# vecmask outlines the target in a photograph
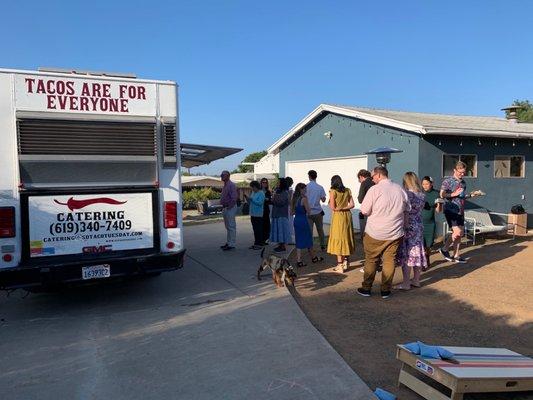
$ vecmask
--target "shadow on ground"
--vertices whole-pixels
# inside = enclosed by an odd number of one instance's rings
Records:
[[[464,255],[471,260],[465,265],[440,262],[438,254],[433,257],[436,261],[430,270],[423,275],[424,287],[406,292],[396,292],[388,301],[376,296],[367,299],[356,295],[355,291],[362,279],[362,274],[358,271],[360,262],[352,261],[352,270],[346,274],[335,276],[325,269],[334,265],[334,257],[328,256],[323,266],[311,265],[299,271],[299,277],[293,295],[310,320],[362,379],[372,388],[380,387],[395,393],[401,400],[416,400],[422,398],[406,388],[397,388],[397,381],[400,364],[395,358],[395,345],[418,340],[431,344],[482,347],[504,347],[531,357],[533,353],[533,313],[527,311],[527,304],[533,303],[533,298],[529,289],[532,276],[531,247],[527,240],[487,242],[480,246],[465,248]],[[533,393],[465,395],[465,399],[482,399],[486,400],[507,399],[533,399]],[[362,253],[359,247],[354,260],[362,259]],[[374,288],[374,293],[378,293],[379,273]],[[395,281],[401,280],[401,271],[397,270]]]

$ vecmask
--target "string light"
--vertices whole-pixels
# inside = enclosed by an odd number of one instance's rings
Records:
[[[479,138],[478,140],[478,145],[481,146],[482,144]]]
[[[496,147],[498,145],[497,141],[495,141],[494,144]]]

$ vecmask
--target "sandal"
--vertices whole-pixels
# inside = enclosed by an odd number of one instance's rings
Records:
[[[332,268],[334,272],[342,273],[344,272],[343,267],[343,263],[337,263],[337,266]]]
[[[312,262],[315,263],[324,261],[324,258],[319,256],[316,256],[312,258]]]
[[[343,263],[343,272],[346,272],[348,270],[349,264],[348,260],[344,260]]]
[[[416,283],[411,280],[410,282],[410,286],[416,288],[420,288],[421,286],[420,282]]]
[[[305,267],[308,265],[304,263],[305,262],[299,261],[298,260],[297,265],[298,268]]]

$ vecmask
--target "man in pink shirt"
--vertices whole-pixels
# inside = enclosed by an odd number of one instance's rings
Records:
[[[388,177],[388,170],[384,167],[379,166],[374,168],[371,175],[374,185],[367,192],[360,209],[361,213],[368,217],[363,242],[365,255],[364,276],[362,286],[356,290],[358,294],[366,297],[370,296],[378,265],[381,257],[383,263],[381,293],[382,298],[388,298],[391,293],[391,288],[395,270],[395,261],[397,252],[404,235],[404,213],[410,209],[407,195],[401,186],[391,181]]]

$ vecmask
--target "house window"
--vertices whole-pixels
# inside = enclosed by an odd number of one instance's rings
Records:
[[[449,176],[453,176],[455,166],[458,161],[460,161],[466,164],[466,168],[465,177],[470,177],[474,178],[477,177],[477,155],[465,154],[444,154],[442,164],[443,177]]]
[[[525,177],[525,156],[495,156],[494,165],[494,178],[511,178],[516,177],[521,178]]]

